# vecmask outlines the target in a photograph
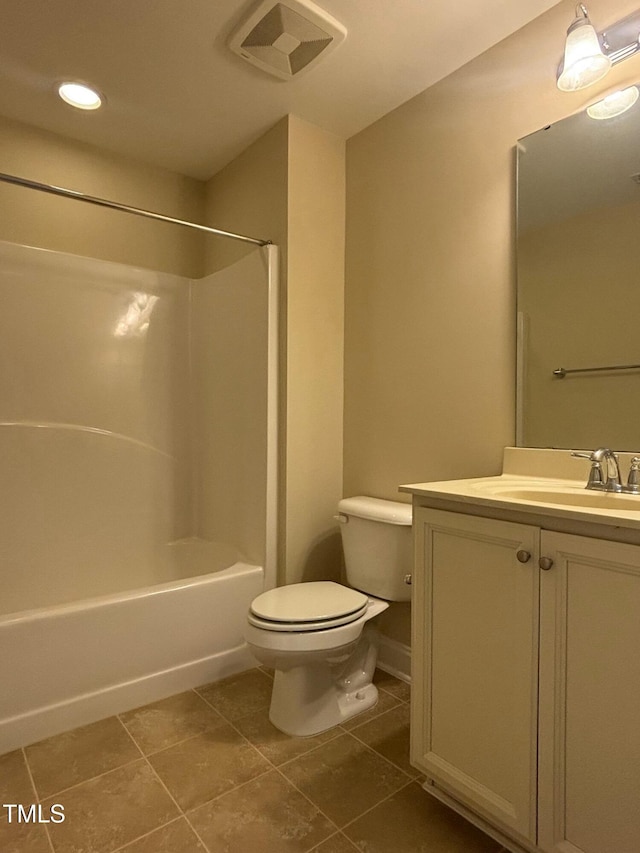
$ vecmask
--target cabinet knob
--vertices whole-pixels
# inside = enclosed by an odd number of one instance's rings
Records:
[[[531,557],[531,553],[525,550],[517,550],[516,556],[519,562],[524,563],[528,562]]]
[[[541,570],[547,571],[551,569],[554,563],[552,558],[548,557],[540,557],[539,562],[539,566]]]
[[[407,585],[412,585],[412,575],[410,574],[406,574],[404,577],[404,583]]]

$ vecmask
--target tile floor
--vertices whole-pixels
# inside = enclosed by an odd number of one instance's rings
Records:
[[[64,805],[65,822],[44,824],[8,822],[6,808],[0,811],[0,850],[5,853],[234,853],[497,853],[503,848],[424,792],[408,760],[409,686],[380,671],[375,675],[380,694],[378,706],[331,731],[312,738],[294,739],[279,733],[267,720],[272,677],[262,669],[256,669],[42,741],[0,757],[0,803],[39,803],[46,818],[53,803]]]

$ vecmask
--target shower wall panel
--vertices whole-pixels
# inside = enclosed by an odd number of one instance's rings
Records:
[[[2,486],[0,505],[0,614],[120,592],[214,570],[212,566],[178,566],[181,549],[169,545],[182,541],[197,546],[197,540],[231,545],[247,560],[264,566],[266,543],[267,435],[268,253],[259,249],[226,269],[197,280],[0,241],[0,470]]]
[[[191,514],[189,481],[188,279],[9,243],[0,243],[0,450],[3,489],[0,517],[0,586],[2,590],[2,613],[136,587],[158,580],[158,549],[167,542],[188,535]]]
[[[192,347],[194,435],[193,475],[196,500],[194,524],[201,538],[234,542],[248,561],[264,565],[266,528],[267,438],[268,260],[267,251],[257,250],[229,267],[192,283]]]

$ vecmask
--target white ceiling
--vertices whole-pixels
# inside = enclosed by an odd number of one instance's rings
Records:
[[[242,0],[2,0],[0,11],[0,114],[201,179],[210,177],[286,114],[290,112],[346,139],[481,53],[556,4],[558,0],[321,0],[319,4],[348,28],[346,41],[299,80],[281,81],[266,75],[230,52],[226,45],[230,33],[258,2]],[[72,110],[54,95],[54,83],[66,78],[85,80],[100,89],[107,97],[107,107],[91,114]]]

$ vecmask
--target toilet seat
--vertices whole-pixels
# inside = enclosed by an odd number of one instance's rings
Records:
[[[250,613],[247,621],[254,626],[265,630],[277,632],[297,632],[295,633],[318,631],[349,624],[357,620],[366,612],[367,607],[366,605],[352,614],[350,614],[330,620],[317,620],[310,622],[293,622],[285,623],[259,619]]]
[[[294,584],[270,590],[257,597],[252,603],[248,617],[249,623],[265,630],[280,632],[302,632],[323,630],[348,624],[358,619],[366,612],[369,601],[369,597],[360,592],[333,582],[321,581]]]

